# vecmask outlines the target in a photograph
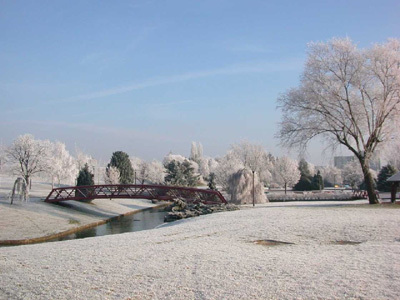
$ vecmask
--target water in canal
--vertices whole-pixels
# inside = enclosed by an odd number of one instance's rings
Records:
[[[111,220],[107,223],[91,228],[80,231],[67,236],[61,237],[49,241],[61,241],[66,240],[77,239],[115,234],[139,231],[143,230],[152,229],[163,223],[164,223],[164,217],[166,213],[163,208],[153,208],[151,209],[147,209],[134,214],[117,218]]]

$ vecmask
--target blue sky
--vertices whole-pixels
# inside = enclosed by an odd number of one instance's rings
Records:
[[[61,140],[73,152],[75,145],[99,159],[108,160],[113,151],[121,150],[148,160],[161,158],[169,152],[189,155],[191,141],[202,142],[206,156],[223,155],[231,144],[244,140],[262,144],[275,155],[285,154],[274,137],[281,114],[276,108],[276,100],[280,93],[298,84],[306,56],[307,43],[313,41],[326,41],[333,37],[349,37],[361,47],[366,47],[391,37],[399,38],[400,20],[400,1],[251,1],[219,0],[207,1],[4,1],[0,1],[0,138],[3,144],[7,144],[20,134],[31,133],[40,139]],[[329,163],[329,155],[321,156],[321,146],[315,142],[307,158],[316,165]]]

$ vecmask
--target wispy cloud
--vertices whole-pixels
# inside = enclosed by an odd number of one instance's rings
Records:
[[[69,98],[50,101],[52,103],[64,103],[85,101],[112,96],[146,88],[183,82],[191,80],[200,79],[214,76],[243,74],[248,73],[271,73],[281,71],[297,70],[301,68],[303,63],[303,59],[294,58],[278,62],[270,62],[260,61],[241,64],[237,64],[225,67],[194,72],[190,72],[178,75],[174,75],[163,77],[157,77],[140,82],[118,87],[96,91],[91,93],[74,96]]]
[[[131,53],[137,49],[157,28],[157,27],[153,25],[151,26],[146,26],[137,30],[134,35],[130,35],[127,38],[128,42],[126,43],[124,39],[124,44],[115,45],[116,42],[108,42],[110,47],[102,47],[102,51],[95,50],[84,55],[79,61],[80,65],[85,66],[95,67],[101,70],[107,69],[108,67],[123,63],[125,61],[133,54]]]

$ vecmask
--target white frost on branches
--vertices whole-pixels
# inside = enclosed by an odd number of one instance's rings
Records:
[[[79,149],[77,148],[76,147],[75,152],[76,164],[79,171],[83,169],[86,163],[89,167],[89,169],[94,175],[96,167],[98,166],[98,162],[90,155],[85,153]]]
[[[287,187],[291,187],[292,186],[298,182],[300,178],[300,172],[298,168],[298,162],[289,158],[290,157],[283,156],[285,157],[278,158],[278,159],[275,165],[275,169],[276,179],[280,185],[285,187],[285,193]]]
[[[105,169],[104,180],[106,184],[110,184],[115,185],[120,184],[120,172],[118,168],[114,166],[110,166]]]
[[[327,166],[323,167],[320,167],[319,166],[318,171],[320,171],[322,178],[323,176],[324,181],[331,183],[332,185],[339,184],[339,185],[342,184],[343,181],[342,176],[342,171],[339,169],[333,166]]]
[[[148,164],[147,181],[153,184],[162,184],[164,183],[164,179],[166,175],[166,171],[165,168],[161,162],[155,160],[149,163]]]
[[[160,161],[154,160],[152,162],[148,162],[144,161],[137,157],[131,156],[130,160],[135,173],[136,173],[136,179],[139,184],[148,184],[146,183],[155,184],[163,184],[166,173],[164,165]],[[180,159],[184,156],[176,155],[171,155]],[[169,161],[170,156],[164,161]]]
[[[48,171],[50,167],[49,162],[51,155],[51,143],[47,140],[35,140],[33,135],[29,134],[25,134],[18,137],[10,146],[5,149],[6,160],[11,172],[15,175],[22,176],[28,185],[28,187],[32,176],[36,174]]]
[[[78,174],[78,171],[75,159],[72,157],[66,148],[65,144],[60,142],[56,142],[51,144],[51,154],[49,160],[49,169],[48,173],[50,173],[52,178],[52,183],[55,177],[56,180],[59,186],[63,182],[69,184],[73,184]]]
[[[349,184],[352,188],[357,189],[358,189],[360,185],[363,181],[364,179],[363,172],[361,168],[359,163],[357,161],[353,160],[345,165],[342,171],[343,181],[345,183]],[[373,179],[376,179],[377,175],[375,171],[374,170],[370,170]]]
[[[228,192],[231,196],[231,202],[237,204],[248,204],[252,203],[253,199],[253,174],[250,170],[246,169],[242,169],[237,172],[231,175],[228,182],[229,187]],[[263,184],[260,181],[257,173],[254,173],[254,203],[256,204],[267,203],[267,198],[265,193]]]
[[[191,152],[190,159],[198,163],[199,163],[201,159],[203,156],[203,147],[201,143],[192,142],[191,147]]]
[[[229,189],[229,178],[234,174],[239,171],[239,170],[244,169],[244,165],[235,155],[231,149],[225,156],[218,161],[218,166],[215,171],[216,177],[216,183],[221,186],[223,190],[228,191]]]

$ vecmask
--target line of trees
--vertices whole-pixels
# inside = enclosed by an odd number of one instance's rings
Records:
[[[232,201],[238,203],[262,203],[268,201],[263,188],[268,187],[283,187],[286,192],[289,187],[295,190],[320,190],[327,186],[332,186],[344,182],[356,189],[365,182],[362,169],[356,161],[350,161],[342,171],[330,166],[317,168],[303,159],[298,162],[288,157],[275,157],[266,151],[262,146],[244,141],[233,145],[223,157],[215,158],[203,156],[203,146],[199,143],[193,143],[189,158],[176,154],[168,153],[161,162],[156,160],[149,162],[144,161],[137,157],[130,157],[126,152],[118,151],[113,153],[109,162],[102,173],[104,182],[110,184],[163,184],[187,186],[207,185],[212,189],[219,187],[230,195]],[[99,177],[99,164],[89,155],[77,150],[75,156],[70,155],[63,143],[36,139],[31,135],[24,135],[19,137],[8,147],[1,152],[4,158],[9,171],[15,175],[21,176],[29,183],[32,177],[39,174],[48,176],[59,184],[63,183],[83,185],[91,185],[95,183],[95,172]],[[379,189],[388,190],[385,180],[397,170],[389,164],[383,168],[379,174],[370,171]]]

